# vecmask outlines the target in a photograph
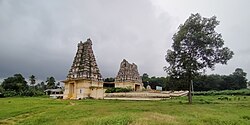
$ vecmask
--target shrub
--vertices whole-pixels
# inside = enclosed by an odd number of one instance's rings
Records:
[[[133,90],[129,87],[127,88],[116,87],[118,88],[109,88],[104,92],[107,93],[113,93],[118,92],[116,93],[123,92],[129,92]]]
[[[4,91],[3,94],[4,97],[8,97],[19,96],[40,96],[44,95],[44,92],[42,90],[38,90],[33,88],[28,88],[30,89],[20,91],[18,92],[11,90],[13,91],[10,90]]]
[[[6,97],[10,97],[17,96],[19,94],[17,92],[13,91],[4,91],[3,96]]]

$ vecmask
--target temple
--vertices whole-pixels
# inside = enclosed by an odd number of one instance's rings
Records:
[[[66,80],[62,81],[65,83],[65,88],[63,98],[66,99],[79,99],[86,98],[91,97],[89,98],[103,99],[104,97],[104,93],[107,88],[106,88],[104,83],[93,52],[92,45],[92,41],[88,38],[87,41],[83,43],[81,42],[78,44],[78,48],[71,67],[67,76]],[[107,84],[113,84],[112,87],[115,87],[130,88],[135,91],[141,91],[143,86],[142,81],[137,68],[137,65],[133,63],[131,64],[127,61],[125,59],[120,63],[120,68],[114,82],[112,83],[105,83]]]
[[[83,43],[81,41],[78,45],[78,48],[76,54],[74,58],[73,63],[65,81],[63,81],[65,84],[64,99],[79,99],[88,97],[97,98],[103,98],[103,92],[104,92],[103,88],[103,84],[102,77],[101,75],[98,67],[96,61],[93,51],[92,46],[92,41],[88,38],[87,41]]]
[[[121,62],[119,71],[115,79],[115,87],[129,87],[133,89],[135,91],[141,90],[143,86],[142,81],[137,68],[137,65],[133,63],[131,64],[126,60],[124,58],[122,62]]]

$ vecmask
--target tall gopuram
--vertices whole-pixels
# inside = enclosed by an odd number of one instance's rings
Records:
[[[137,65],[133,63],[131,64],[126,60],[124,58],[120,65],[120,68],[117,75],[115,79],[115,87],[129,87],[133,89],[134,91],[138,91],[142,90],[143,86],[142,80],[139,74],[138,70]]]
[[[104,93],[103,86],[103,82],[101,74],[96,62],[92,47],[92,41],[88,38],[87,41],[83,43],[82,42],[78,43],[78,48],[71,67],[67,76],[67,79],[63,81],[65,84],[64,99],[79,99],[88,97],[97,98],[103,98],[103,91]]]

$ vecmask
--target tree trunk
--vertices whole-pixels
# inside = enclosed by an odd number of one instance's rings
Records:
[[[189,80],[190,84],[189,82],[189,89],[188,98],[189,104],[192,104],[192,80]]]

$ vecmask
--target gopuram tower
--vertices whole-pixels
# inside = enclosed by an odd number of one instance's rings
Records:
[[[67,76],[67,78],[64,82],[65,84],[64,99],[80,99],[89,97],[96,98],[103,98],[103,83],[101,74],[96,62],[92,47],[92,41],[88,38],[87,41],[83,43],[82,42],[78,43],[78,48],[71,67]]]
[[[115,86],[118,87],[129,87],[133,89],[134,91],[138,91],[142,90],[143,86],[142,80],[139,74],[138,70],[137,65],[133,63],[131,64],[126,60],[124,58],[120,65],[120,68],[117,75],[115,79]]]

